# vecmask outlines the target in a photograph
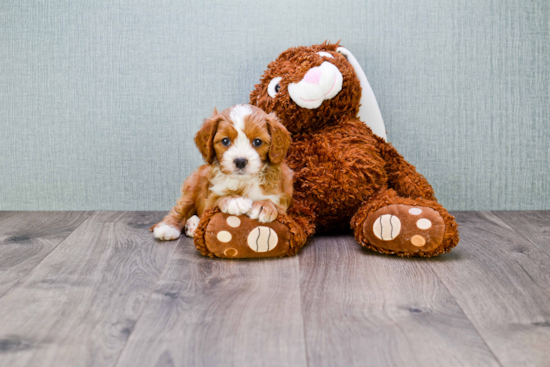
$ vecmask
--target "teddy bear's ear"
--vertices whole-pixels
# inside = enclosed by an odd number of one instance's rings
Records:
[[[284,160],[286,156],[288,150],[291,143],[291,136],[287,129],[280,123],[277,117],[274,113],[267,114],[266,120],[269,133],[271,137],[271,144],[269,153],[269,157],[270,161],[274,164],[281,164]]]
[[[360,103],[361,105],[357,116],[370,127],[373,133],[386,140],[387,140],[386,130],[380,110],[375,96],[363,70],[351,52],[343,47],[338,47],[336,51],[345,56],[348,61],[353,67],[360,82],[362,90]]]
[[[220,115],[219,116],[215,108],[213,116],[205,120],[201,128],[195,136],[195,143],[202,155],[205,162],[209,164],[213,164],[215,152],[213,140],[218,128],[219,123],[222,119]]]

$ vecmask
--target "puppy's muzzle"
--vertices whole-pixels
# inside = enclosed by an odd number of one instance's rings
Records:
[[[248,160],[243,158],[238,158],[234,160],[234,162],[235,166],[239,169],[244,169],[246,166],[248,162]]]

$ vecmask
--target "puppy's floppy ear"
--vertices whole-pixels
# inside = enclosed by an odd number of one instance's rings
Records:
[[[202,155],[205,162],[209,164],[213,164],[215,153],[213,140],[218,128],[218,126],[222,118],[217,112],[216,108],[213,115],[209,118],[205,120],[201,128],[195,136],[195,143],[197,147],[200,151]]]
[[[289,147],[291,143],[291,136],[287,129],[280,123],[277,117],[274,113],[269,113],[266,118],[268,131],[271,137],[271,144],[269,153],[269,157],[270,161],[274,164],[280,164],[284,161]]]

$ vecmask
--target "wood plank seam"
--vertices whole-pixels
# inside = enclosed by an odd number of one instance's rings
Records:
[[[305,354],[306,366],[310,367],[308,348],[308,344],[306,334],[306,323],[304,315],[304,304],[302,300],[302,284],[301,279],[303,274],[302,273],[302,267],[301,267],[299,259],[298,258],[298,263],[299,285],[299,292],[300,308],[302,316],[302,329],[304,341],[304,350]],[[303,255],[300,254],[296,255],[298,256],[298,257]]]
[[[516,231],[491,211],[455,213],[461,226],[462,248],[458,247],[454,256],[450,254],[449,264],[436,258],[431,264],[436,270],[437,274],[455,298],[485,342],[501,364],[507,366],[532,365],[548,365],[547,347],[550,336],[547,326],[549,311],[547,300],[550,293],[547,280],[549,254],[516,233],[524,231],[524,225],[528,224],[523,216],[518,222]]]
[[[69,365],[113,365],[140,315],[151,291],[156,286],[168,259],[172,255],[176,241],[160,244],[152,238],[147,229],[158,220],[160,213],[154,212],[137,213],[131,212],[94,212],[90,218],[66,239],[60,247],[20,282],[16,287],[0,300],[0,345],[0,365]],[[15,315],[12,310],[20,306],[22,310]]]
[[[498,215],[498,211],[491,211],[492,214],[499,219],[504,223],[511,229],[521,237],[525,239],[536,247],[540,250],[542,251],[546,251],[546,249],[545,248],[541,248],[539,244],[535,242],[517,230],[513,224],[507,221],[505,217],[502,217]]]
[[[169,262],[169,266],[149,301],[116,366],[155,365],[175,365],[209,366],[220,365],[253,366],[306,366],[304,341],[300,310],[297,258],[241,261],[209,259],[199,255],[190,240],[179,243]]]
[[[316,238],[309,248],[305,248],[300,257],[302,301],[302,306],[307,333],[309,364],[324,366],[396,365],[411,366],[478,365],[502,366],[465,313],[432,268],[425,264],[427,260],[393,258],[361,249],[352,236],[333,235]],[[463,354],[471,349],[472,353]]]
[[[82,221],[79,225],[74,228],[74,230],[67,234],[68,235],[64,238],[47,253],[42,259],[19,278],[17,282],[13,282],[15,283],[3,293],[1,295],[0,293],[0,298],[1,298],[5,295],[18,284],[24,278],[29,274],[59,247],[59,245],[60,245],[66,241],[69,236],[73,233],[81,226],[90,219],[91,216],[93,215],[94,211],[84,211],[87,215],[86,219]]]
[[[163,269],[158,278],[156,283],[148,297],[138,317],[135,321],[134,326],[138,324],[152,296],[158,288],[160,281],[165,274],[172,258],[181,241],[186,237],[183,236],[178,239],[177,243],[174,247]],[[117,366],[122,355],[127,346],[129,341],[134,333],[135,326],[131,331],[126,340],[117,357],[113,367]]]
[[[479,330],[474,322],[467,314],[456,297],[451,291],[443,279],[439,275],[438,270],[433,267],[430,262],[430,267],[432,271],[444,286],[448,293],[454,300],[459,309],[463,312],[462,313],[470,323],[485,345],[487,349],[488,349],[495,360],[500,366],[504,367],[504,366],[495,353],[489,345]]]

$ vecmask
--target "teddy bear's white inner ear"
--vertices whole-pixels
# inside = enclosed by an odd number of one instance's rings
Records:
[[[316,53],[323,57],[335,58],[330,54],[330,53],[322,51]]]
[[[339,47],[337,51],[345,56],[350,64],[352,65],[360,82],[362,89],[361,99],[360,102],[361,106],[357,116],[370,127],[374,134],[375,134],[387,141],[386,128],[375,96],[363,70],[351,52],[343,47]]]

